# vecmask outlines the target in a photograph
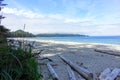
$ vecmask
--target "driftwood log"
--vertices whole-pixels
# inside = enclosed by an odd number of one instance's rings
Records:
[[[68,65],[67,64],[67,69],[69,74],[70,80],[76,80],[75,75],[70,66]]]
[[[94,51],[106,54],[117,56],[120,56],[120,52],[115,52],[111,50],[104,50],[94,49]]]
[[[81,75],[86,79],[89,80],[93,80],[93,74],[87,70],[81,67],[67,59],[60,55],[60,58],[69,65],[77,72]]]
[[[102,71],[99,77],[99,80],[106,80],[104,79],[108,76],[107,75],[111,73],[111,69],[110,68],[106,68],[103,72]]]
[[[114,79],[118,77],[116,76],[120,73],[120,69],[116,68],[114,69],[113,70],[108,76],[107,76],[105,80],[116,80]]]
[[[116,68],[112,70],[109,68],[105,69],[101,74],[100,73],[99,80],[111,80],[120,79],[119,75],[120,71],[120,69]]]
[[[51,65],[48,63],[47,62],[47,66],[49,71],[53,78],[53,80],[59,80],[58,76]]]

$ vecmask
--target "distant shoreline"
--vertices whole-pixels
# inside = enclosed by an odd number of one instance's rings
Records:
[[[42,40],[40,41],[45,41],[49,42],[47,41],[52,42],[57,42],[55,41],[63,43],[65,42],[76,43],[94,44],[101,44],[114,45],[120,45],[120,37],[118,36],[113,36],[109,37],[111,36],[107,37],[109,36],[105,37],[101,36],[100,37],[96,36],[94,37],[91,36],[87,37],[23,37],[25,41],[25,39],[29,40],[38,41]],[[19,38],[21,37],[18,37],[15,39]]]
[[[55,34],[37,34],[36,37],[88,37],[88,35],[75,34],[61,34],[57,33]]]
[[[98,45],[105,45],[108,46],[106,45],[111,46],[120,46],[119,44],[113,44],[99,43],[93,43],[85,42],[81,42],[67,41],[62,41],[48,40],[35,40],[22,38],[8,38],[11,39],[20,40],[29,41],[42,42],[50,43],[61,44],[70,44],[70,45],[74,44],[78,45],[76,44],[85,44]]]

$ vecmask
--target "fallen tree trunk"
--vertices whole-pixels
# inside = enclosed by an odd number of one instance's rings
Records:
[[[58,76],[51,65],[48,63],[47,64],[48,70],[49,70],[53,78],[53,80],[59,80]]]
[[[67,69],[69,74],[70,80],[76,80],[74,73],[69,65],[67,65]]]
[[[113,70],[108,76],[107,76],[105,80],[115,80],[115,77],[116,79],[119,73],[120,73],[120,69],[116,68],[114,69]]]
[[[99,78],[101,80],[106,80],[104,79],[108,76],[107,75],[111,73],[111,72],[110,68],[105,69],[100,75]]]
[[[104,50],[94,49],[94,51],[106,54],[117,56],[120,56],[120,53],[115,53],[114,51],[108,50]]]
[[[93,80],[93,74],[91,73],[87,70],[81,67],[67,59],[62,56],[60,56],[61,59],[69,65],[77,72],[81,75],[86,79],[89,80]]]
[[[120,80],[119,73],[120,75],[120,69],[116,68],[112,70],[109,68],[105,69],[101,74],[100,73],[99,80],[118,80],[116,79]]]

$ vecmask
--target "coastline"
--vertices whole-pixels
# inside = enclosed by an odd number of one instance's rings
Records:
[[[108,46],[106,45],[111,46],[120,46],[119,44],[113,44],[101,43],[95,43],[83,42],[77,42],[65,41],[61,41],[49,40],[36,40],[23,38],[9,38],[9,39],[22,40],[30,41],[41,42],[46,42],[55,43],[60,44],[58,43],[63,44],[87,44],[100,45],[105,45]]]
[[[45,49],[44,50],[40,56],[43,57],[47,57],[53,60],[53,62],[47,61],[49,60],[37,61],[40,63],[47,63],[49,62],[53,64],[54,66],[53,67],[57,73],[58,75],[59,77],[60,75],[60,80],[68,80],[68,76],[66,68],[66,64],[60,59],[58,55],[62,55],[66,58],[70,60],[78,65],[83,67],[84,68],[85,68],[94,74],[94,76],[98,76],[104,69],[108,68],[112,68],[112,69],[116,68],[120,68],[120,58],[119,56],[115,56],[107,54],[99,53],[100,52],[95,52],[94,48],[95,49],[112,50],[112,51],[116,53],[116,52],[120,52],[120,45],[113,45],[103,44],[87,43],[83,43],[67,42],[51,41],[39,40],[35,40],[23,39],[19,38],[21,39],[16,38],[18,39],[14,39],[16,40],[20,40],[29,41],[27,42],[35,41],[37,44],[36,48],[38,49],[36,50],[41,50]],[[44,77],[44,78],[48,78],[49,76],[49,71],[47,71],[47,69],[46,65],[42,65],[41,67],[42,69],[42,73]],[[79,80],[79,77],[77,73],[75,73],[77,76],[78,80]],[[62,74],[63,73],[65,74]]]
[[[90,43],[76,42],[69,42],[71,41],[67,42],[65,41],[61,41],[47,40],[35,40],[31,39],[19,38],[11,38],[9,39],[19,40],[28,41],[32,41],[42,43],[46,43],[57,44],[70,45],[86,45],[99,46],[98,49],[99,47],[103,49],[102,47],[106,47],[105,46],[112,49],[113,47],[113,50],[117,50],[120,51],[120,45],[116,44],[112,44],[98,43]]]

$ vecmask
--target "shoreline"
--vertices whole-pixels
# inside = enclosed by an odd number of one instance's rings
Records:
[[[120,52],[120,45],[113,44],[109,44],[95,43],[86,43],[74,42],[70,42],[60,41],[46,40],[36,40],[21,38],[10,38],[8,39],[21,40],[25,41],[30,42],[28,41],[32,42],[36,42],[37,44],[37,42],[42,44],[42,43],[55,45],[59,45],[59,44],[67,46],[65,45],[70,46],[72,46],[70,45],[75,46],[84,45],[85,48],[85,46],[90,48],[91,48],[91,47],[95,49],[109,50],[111,50],[115,51]],[[37,46],[36,45],[36,47],[37,47]]]
[[[41,42],[46,42],[55,43],[60,44],[58,43],[63,44],[88,44],[99,45],[103,45],[116,46],[120,46],[119,44],[113,44],[101,43],[95,43],[83,42],[78,42],[66,41],[61,41],[49,40],[36,40],[23,38],[7,38],[9,39],[22,40],[30,41]]]

